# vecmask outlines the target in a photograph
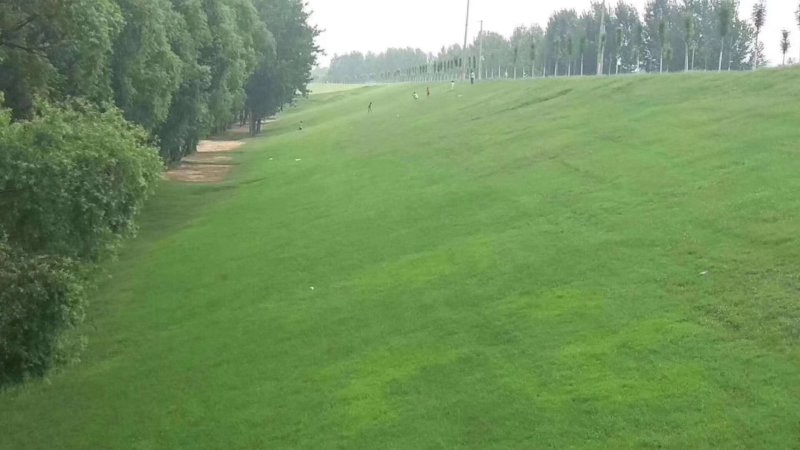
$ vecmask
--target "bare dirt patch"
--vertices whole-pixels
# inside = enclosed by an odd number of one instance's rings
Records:
[[[219,183],[225,180],[233,167],[232,165],[204,164],[200,165],[187,163],[181,163],[178,167],[167,172],[167,179],[172,181],[192,183]]]
[[[244,142],[240,141],[224,140],[203,140],[198,144],[197,153],[199,154],[208,153],[229,152],[237,149],[244,145]]]
[[[211,140],[204,140],[199,143],[197,152],[184,158],[180,164],[166,173],[166,178],[171,181],[191,183],[219,183],[225,180],[234,167],[230,153],[245,144],[241,141]]]

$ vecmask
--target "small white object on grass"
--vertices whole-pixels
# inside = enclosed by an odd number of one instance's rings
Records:
[[[302,159],[297,159],[294,161],[298,162],[302,161]]]
[[[310,288],[313,292],[315,289],[315,287],[311,286]]]
[[[707,275],[709,273],[707,270],[705,271],[700,272],[700,275],[703,276]]]

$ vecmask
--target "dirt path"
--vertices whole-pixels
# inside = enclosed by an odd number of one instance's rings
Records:
[[[179,165],[166,173],[166,178],[172,181],[191,183],[218,183],[225,180],[234,166],[230,153],[244,145],[243,141],[204,140],[200,142],[196,153],[183,159]]]

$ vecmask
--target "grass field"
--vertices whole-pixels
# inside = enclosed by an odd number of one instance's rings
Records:
[[[142,234],[108,270],[114,276],[96,293],[85,330],[90,344],[80,363],[42,381],[0,394],[0,449],[149,449],[690,448],[797,448],[800,444],[800,146],[800,70],[736,74],[700,74],[511,82],[457,87],[435,85],[431,99],[411,100],[412,86],[374,87],[314,96],[285,115],[239,156],[235,178],[220,186],[164,185],[142,219]]]

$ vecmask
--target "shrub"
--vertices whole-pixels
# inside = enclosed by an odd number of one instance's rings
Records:
[[[113,250],[121,240],[135,231],[134,218],[158,179],[162,166],[157,150],[151,144],[144,130],[127,122],[117,109],[104,110],[82,103],[66,106],[44,105],[33,120],[13,123],[8,112],[0,109],[0,386],[41,375],[64,357],[65,333],[82,320],[86,279],[79,274]]]
[[[76,265],[65,258],[49,256],[30,256],[14,250],[5,243],[0,242],[0,386],[22,381],[27,378],[44,375],[50,367],[66,356],[61,350],[64,346],[64,332],[80,323],[83,317],[84,297],[80,281],[76,274]]]
[[[30,253],[59,255],[86,261],[96,261],[135,230],[133,220],[157,180],[162,167],[157,151],[149,142],[144,130],[127,122],[116,108],[105,111],[82,103],[76,103],[68,107],[44,106],[33,120],[11,124],[8,112],[0,112],[0,232],[4,231],[10,244]]]

